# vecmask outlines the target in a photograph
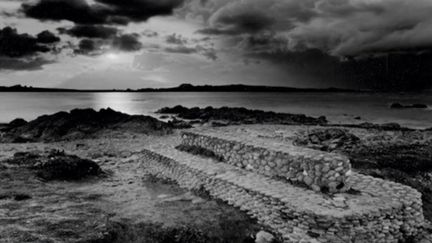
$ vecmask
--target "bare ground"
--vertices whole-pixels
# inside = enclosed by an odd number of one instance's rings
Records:
[[[32,171],[0,162],[0,242],[191,242],[254,242],[253,237],[261,228],[256,222],[240,211],[221,202],[212,200],[203,193],[191,192],[180,188],[172,182],[157,180],[141,171],[136,160],[141,145],[150,142],[153,138],[148,136],[122,135],[117,134],[98,139],[51,143],[7,144],[0,145],[0,161],[10,157],[17,152],[57,149],[95,160],[106,173],[104,176],[92,177],[79,181],[44,181],[36,176]]]

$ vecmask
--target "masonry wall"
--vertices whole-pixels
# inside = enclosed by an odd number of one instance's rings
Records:
[[[332,153],[317,151],[310,149],[292,146],[286,149],[275,150],[251,144],[247,144],[237,141],[229,140],[197,133],[185,132],[182,135],[182,144],[189,146],[198,146],[212,151],[217,155],[223,157],[225,162],[238,167],[250,170],[272,177],[277,177],[284,178],[290,181],[303,183],[315,191],[327,191],[331,193],[338,192],[343,192],[349,190],[351,185],[349,177],[351,173],[351,166],[347,157]]]
[[[376,205],[375,209],[366,208],[351,214],[349,208],[342,214],[328,215],[323,209],[319,212],[306,208],[301,209],[291,207],[289,202],[281,200],[279,196],[272,196],[271,187],[249,188],[245,188],[213,172],[206,172],[206,166],[161,155],[153,151],[144,150],[141,160],[143,168],[148,172],[159,177],[175,180],[181,186],[189,189],[198,188],[205,188],[211,195],[243,210],[276,233],[283,237],[286,242],[396,242],[408,236],[416,234],[423,224],[423,218],[420,194],[409,187],[354,173],[352,176],[354,184],[354,188],[362,193],[376,197],[389,197],[388,200],[395,200],[399,202],[392,206],[384,205]],[[357,205],[348,205],[352,207],[361,207],[361,202]],[[271,186],[273,180],[269,178],[267,183]],[[399,198],[390,198],[395,194]],[[315,193],[311,191],[306,193]]]

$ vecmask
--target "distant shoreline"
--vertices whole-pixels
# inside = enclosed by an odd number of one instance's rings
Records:
[[[350,92],[355,93],[372,92],[368,90],[360,90],[346,89],[334,88],[332,87],[323,89],[313,88],[298,88],[288,87],[266,86],[238,85],[223,85],[219,86],[205,85],[199,85],[197,86],[189,84],[182,84],[176,87],[166,88],[153,88],[131,89],[94,89],[90,90],[82,89],[72,89],[50,88],[45,88],[17,85],[8,87],[0,86],[0,92],[62,92],[75,93],[114,92],[147,93],[156,92],[253,92],[257,93],[266,92],[283,93],[306,92],[314,93],[321,92],[327,92],[331,93],[338,92]]]

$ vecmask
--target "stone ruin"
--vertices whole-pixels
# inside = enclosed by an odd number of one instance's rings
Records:
[[[185,146],[197,147],[211,151],[218,157],[223,158],[222,162],[212,158],[192,155],[178,150],[171,144],[155,142],[143,151],[141,162],[146,171],[159,177],[172,179],[181,186],[190,189],[204,189],[211,195],[243,210],[286,242],[400,242],[420,234],[425,223],[422,208],[421,194],[413,188],[400,184],[352,172],[349,160],[341,155],[297,147],[269,139],[245,136],[228,127],[221,129],[197,129],[182,133],[179,143]]]

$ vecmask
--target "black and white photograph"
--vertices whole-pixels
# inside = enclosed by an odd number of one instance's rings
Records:
[[[432,0],[0,0],[0,243],[432,243]]]

